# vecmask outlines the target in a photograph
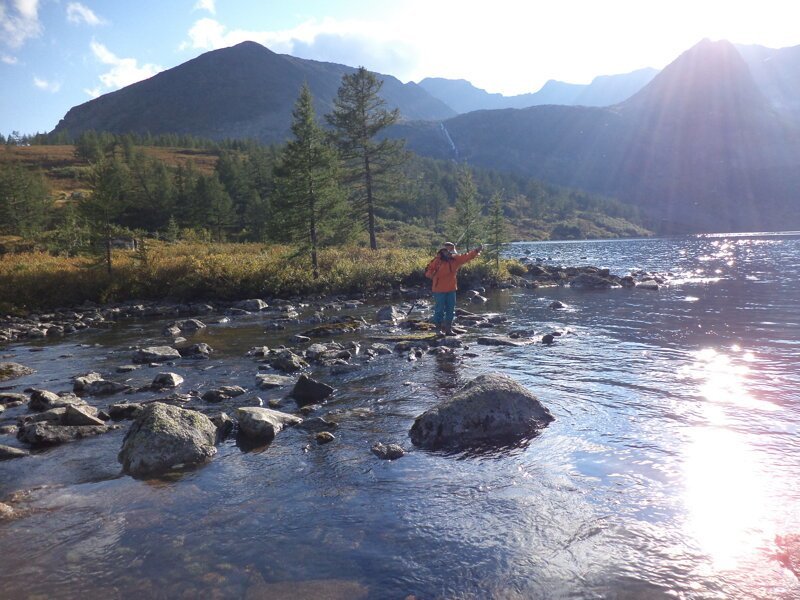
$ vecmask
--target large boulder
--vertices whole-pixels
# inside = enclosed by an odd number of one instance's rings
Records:
[[[322,383],[310,378],[303,373],[299,378],[294,387],[291,394],[295,399],[299,405],[317,404],[323,401],[334,392],[333,388],[326,384]]]
[[[240,432],[246,437],[264,441],[271,441],[281,431],[286,427],[301,424],[302,419],[293,415],[270,409],[258,407],[242,407],[237,409],[237,416]]]
[[[154,346],[150,347],[142,348],[136,351],[133,358],[134,363],[147,363],[164,362],[181,358],[180,353],[176,349],[169,346]]]
[[[456,449],[483,443],[500,443],[532,434],[555,419],[533,394],[508,376],[497,374],[487,374],[478,377],[470,382],[455,395],[417,417],[409,433],[414,445],[427,449],[450,448]]]
[[[132,425],[125,437],[118,459],[126,473],[135,476],[146,476],[164,472],[175,466],[203,463],[216,453],[215,445],[217,428],[208,417],[196,411],[188,410],[157,402],[145,406]]]

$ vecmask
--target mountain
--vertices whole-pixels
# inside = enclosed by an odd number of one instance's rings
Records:
[[[445,121],[438,126],[409,124],[399,125],[394,135],[407,137],[410,149],[437,157],[450,156],[480,166],[517,172],[567,186],[613,196],[642,207],[660,232],[677,232],[800,228],[796,191],[800,186],[800,131],[775,109],[759,88],[745,60],[731,43],[703,41],[684,53],[630,99],[610,107],[550,106],[471,112]]]
[[[747,64],[758,86],[773,107],[777,110],[785,113],[800,122],[800,46],[777,49],[773,49],[755,45],[749,46],[738,45],[737,49]]]
[[[288,136],[292,109],[302,84],[308,82],[319,115],[330,111],[343,75],[356,71],[351,67],[277,54],[254,42],[244,42],[235,46],[210,52],[152,77],[72,108],[54,129],[54,133],[65,132],[72,135],[91,129],[116,133],[186,133],[214,139],[231,138],[254,138],[266,143],[281,142]],[[397,107],[405,119],[437,120],[453,116],[455,112],[414,83],[405,84],[388,75],[380,75],[384,82],[382,95],[390,108]]]
[[[572,84],[549,79],[538,92],[511,96],[487,92],[464,80],[453,80],[441,78],[427,78],[420,81],[419,85],[434,97],[439,99],[460,114],[476,110],[514,108],[521,108],[549,104],[593,106],[608,106],[623,101],[644,87],[658,73],[655,69],[645,68],[625,74],[596,77],[590,84]]]

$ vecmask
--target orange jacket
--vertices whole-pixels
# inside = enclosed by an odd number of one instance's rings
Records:
[[[459,268],[479,255],[477,248],[467,253],[453,256],[451,261],[442,260],[438,254],[428,265],[424,274],[433,280],[432,289],[433,292],[449,292],[457,290],[457,280],[456,275]]]

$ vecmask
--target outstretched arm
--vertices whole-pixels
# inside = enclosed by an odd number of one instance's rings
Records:
[[[482,245],[480,245],[471,251],[464,254],[455,256],[454,260],[457,266],[461,267],[460,266],[472,260],[479,255],[482,249]]]

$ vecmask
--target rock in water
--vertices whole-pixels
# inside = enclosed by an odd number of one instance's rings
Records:
[[[0,445],[0,461],[23,457],[29,455],[29,451],[21,449],[4,445]]]
[[[196,343],[186,348],[180,349],[179,352],[183,358],[196,359],[208,359],[214,351],[207,343]]]
[[[571,280],[569,285],[574,288],[581,289],[607,289],[621,287],[616,282],[606,277],[600,275],[588,273],[581,273]]]
[[[169,346],[156,346],[138,349],[133,358],[133,363],[143,363],[164,362],[181,358],[180,353],[175,349]]]
[[[0,365],[0,382],[29,375],[35,373],[35,370],[20,364],[11,362],[2,362]]]
[[[237,303],[237,308],[248,311],[258,312],[269,308],[269,305],[261,299],[247,299],[249,300],[244,300]]]
[[[174,388],[182,384],[184,380],[180,375],[170,372],[162,372],[155,376],[151,385],[151,387],[155,389]]]
[[[172,466],[197,464],[204,462],[216,453],[215,442],[217,434],[217,428],[208,417],[196,411],[183,409],[158,402],[145,406],[132,425],[125,437],[118,459],[126,473],[135,476],[144,476],[157,474],[169,470]]]
[[[314,380],[303,374],[299,378],[293,389],[291,394],[295,399],[299,405],[304,405],[320,403],[333,393],[333,388],[323,383]]]
[[[53,408],[65,407],[69,405],[86,405],[85,401],[72,394],[60,396],[52,392],[45,390],[34,389],[32,390],[28,406],[30,410],[37,412],[49,410]]]
[[[293,384],[296,380],[292,377],[272,374],[257,374],[256,376],[257,384],[260,389],[270,389],[288,386]]]
[[[497,374],[479,375],[452,397],[417,417],[409,433],[414,445],[427,449],[450,448],[457,449],[485,442],[492,443],[501,442],[531,434],[554,420],[552,414],[538,400],[534,395],[508,376]]]
[[[380,442],[376,442],[371,448],[372,453],[382,460],[395,460],[404,456],[405,452],[403,448],[397,444],[390,444],[386,445]]]
[[[237,409],[237,417],[241,433],[247,437],[265,441],[271,441],[281,431],[286,427],[302,423],[302,419],[293,415],[270,409],[257,407],[243,407]]]
[[[78,394],[93,395],[109,395],[130,389],[128,385],[106,380],[98,373],[92,372],[86,375],[74,378],[73,391]]]
[[[65,409],[64,415],[62,419],[62,424],[69,426],[105,426],[104,422],[92,413],[97,411],[91,407],[77,407],[69,404]]]
[[[272,362],[272,365],[275,369],[286,372],[294,372],[299,371],[307,367],[308,365],[302,358],[292,352],[291,350],[286,349],[279,352],[276,357]]]
[[[403,318],[405,315],[394,306],[388,305],[380,308],[376,314],[376,321],[380,323],[386,322],[393,323]]]
[[[36,422],[21,426],[17,433],[17,438],[21,441],[35,447],[53,445],[69,442],[88,437],[108,432],[111,428],[104,426],[67,426],[55,425],[45,422]]]

